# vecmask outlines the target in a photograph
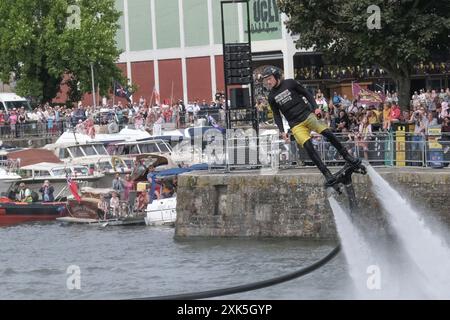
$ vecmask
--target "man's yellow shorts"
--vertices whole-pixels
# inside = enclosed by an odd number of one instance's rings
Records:
[[[325,124],[319,121],[315,115],[311,113],[306,120],[297,125],[291,129],[297,143],[301,146],[309,139],[311,138],[310,133],[312,131],[319,133],[323,131],[328,128]]]

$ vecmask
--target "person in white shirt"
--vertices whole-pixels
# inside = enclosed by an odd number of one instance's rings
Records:
[[[110,206],[112,214],[116,217],[120,217],[120,200],[119,200],[117,192],[113,192],[110,201]]]

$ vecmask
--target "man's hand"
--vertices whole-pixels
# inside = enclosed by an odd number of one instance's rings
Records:
[[[286,143],[289,143],[290,142],[289,137],[289,136],[286,132],[282,132],[284,133],[281,133],[281,137],[284,141],[285,140]]]

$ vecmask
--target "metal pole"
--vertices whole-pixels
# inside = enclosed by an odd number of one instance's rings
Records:
[[[115,104],[115,92],[116,94],[115,82],[113,78],[113,101],[112,103],[114,108]]]
[[[94,77],[93,62],[90,63],[91,70],[92,86],[92,92],[93,102],[93,106],[96,107],[96,98],[95,94],[96,96],[95,90]]]

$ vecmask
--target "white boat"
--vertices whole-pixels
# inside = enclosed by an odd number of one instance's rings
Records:
[[[145,209],[146,215],[145,221],[147,225],[174,225],[176,220],[176,190],[175,186],[171,197],[161,199],[157,199],[148,204],[146,210]],[[163,180],[172,177],[176,177],[180,174],[198,170],[206,170],[207,166],[203,164],[200,164],[186,168],[174,168],[161,171],[152,172],[150,177],[147,176],[148,180],[151,180],[154,185],[156,185],[156,179]],[[144,190],[152,189],[153,185],[149,185]]]
[[[172,152],[172,147],[165,141],[161,139],[149,139],[141,141],[129,141],[110,144],[107,149],[111,155],[120,156],[136,156],[142,154],[149,154],[170,155]]]
[[[119,158],[114,159],[121,163],[113,163],[110,155],[108,151],[102,143],[85,143],[81,144],[69,143],[56,143],[54,144],[49,144],[44,147],[45,149],[50,150],[61,160],[65,163],[73,165],[93,166],[95,170],[111,175],[117,173],[130,173],[131,169],[126,163]]]
[[[139,130],[124,128],[120,132],[116,133],[112,133],[96,134],[93,138],[85,134],[73,132],[73,130],[64,132],[57,140],[55,144],[76,144],[99,143],[105,144],[107,143],[123,141],[130,140],[137,140],[149,138],[152,136],[149,133],[143,130]]]
[[[54,188],[54,196],[65,197],[71,195],[70,191],[66,189],[67,183],[67,176],[69,176],[72,180],[77,182],[80,186],[93,187],[97,187],[99,182],[104,176],[104,174],[99,172],[94,172],[90,174],[87,167],[79,165],[66,165],[63,163],[52,163],[44,162],[20,167],[18,173],[21,178],[16,184],[23,181],[29,188],[37,192],[47,179]]]
[[[19,181],[21,178],[21,176],[2,167],[0,167],[0,192],[3,193],[7,191],[10,185],[16,181]]]
[[[155,226],[168,225],[172,226],[175,224],[176,216],[176,197],[172,197],[170,198],[154,200],[153,199],[152,203],[147,205],[146,213],[145,222],[147,226]]]

